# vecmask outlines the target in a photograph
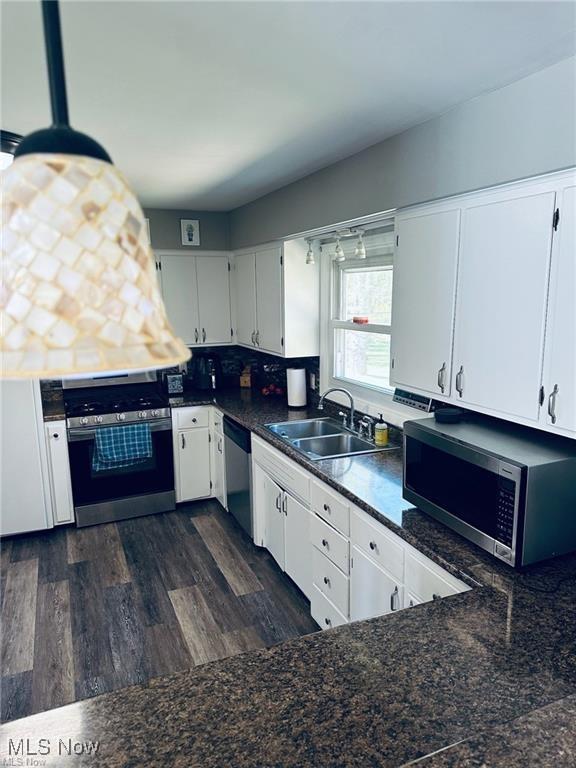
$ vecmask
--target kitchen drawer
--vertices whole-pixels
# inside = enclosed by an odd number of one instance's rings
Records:
[[[311,614],[313,618],[322,629],[328,629],[348,623],[347,619],[343,616],[333,604],[323,593],[319,588],[313,585],[311,599]]]
[[[276,449],[270,446],[264,441],[257,437],[253,436],[252,441],[252,459],[263,468],[271,478],[275,480],[280,486],[306,505],[310,505],[310,475]]]
[[[372,518],[361,510],[354,508],[351,513],[351,531],[350,538],[351,542],[368,555],[376,563],[385,569],[392,576],[402,582],[404,570],[404,546],[400,539],[380,525]]]
[[[349,602],[349,578],[342,573],[339,568],[335,565],[325,556],[313,546],[312,565],[313,582],[344,616],[348,616]]]
[[[467,591],[469,587],[421,554],[416,552],[407,551],[405,566],[405,584],[407,592],[416,597],[421,602],[427,602],[431,600]]]
[[[314,479],[311,486],[311,507],[317,514],[346,536],[348,536],[350,531],[350,516],[349,503],[341,496],[319,481]]]
[[[216,431],[222,434],[223,430],[223,413],[213,407],[212,412],[213,424],[215,431]]]
[[[347,575],[349,574],[349,542],[342,535],[316,515],[312,515],[311,522],[311,540],[315,547],[339,567],[342,572]]]
[[[188,407],[176,408],[172,410],[173,423],[178,430],[183,429],[205,427],[209,427],[209,407]]]

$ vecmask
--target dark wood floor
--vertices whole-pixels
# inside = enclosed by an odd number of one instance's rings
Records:
[[[278,568],[267,552],[256,548],[231,517],[214,501],[185,506],[174,512],[83,529],[65,528],[1,541],[2,616],[1,720],[10,720],[256,648],[269,646],[318,629],[309,614],[309,604],[290,580]]]

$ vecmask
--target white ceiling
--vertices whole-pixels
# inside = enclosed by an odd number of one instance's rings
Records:
[[[152,207],[229,210],[440,113],[465,100],[504,85],[575,53],[576,7],[573,2],[480,2],[460,0],[449,2],[171,2],[68,0],[61,5],[72,125],[98,139],[129,178],[144,205]],[[39,6],[37,2],[1,0],[2,128],[24,134],[50,123]]]

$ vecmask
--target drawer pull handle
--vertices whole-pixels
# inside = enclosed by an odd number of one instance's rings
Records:
[[[437,593],[433,593],[432,598],[433,600],[437,600],[441,599],[442,596],[441,595]]]
[[[53,432],[53,439],[54,439],[58,440],[60,436],[59,433],[55,432],[54,434]]]
[[[391,611],[396,611],[398,607],[396,604],[397,599],[399,598],[399,593],[397,585],[391,595],[390,603],[391,609]]]
[[[374,551],[376,548],[376,543],[374,541],[370,541],[369,544],[370,549]]]
[[[328,547],[328,541],[326,539],[322,539],[322,546],[324,547]]]
[[[328,577],[324,577],[323,580],[325,585],[330,586],[330,579]]]
[[[195,418],[192,418],[192,423],[197,423],[197,418],[193,417]]]
[[[330,513],[330,507],[329,505],[325,503],[323,506],[324,511],[328,513]]]
[[[325,618],[325,624],[328,626],[330,626],[332,622],[331,621],[329,618]]]

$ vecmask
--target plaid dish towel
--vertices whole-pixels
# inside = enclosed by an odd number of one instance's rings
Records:
[[[92,469],[96,472],[131,466],[141,463],[152,456],[152,442],[150,424],[137,423],[126,425],[99,428],[96,432],[94,453],[92,460]]]

